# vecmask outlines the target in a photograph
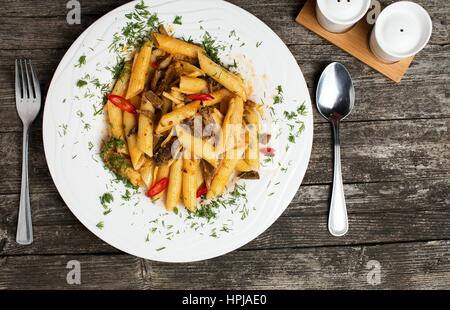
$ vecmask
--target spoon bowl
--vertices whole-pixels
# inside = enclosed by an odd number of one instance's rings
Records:
[[[321,76],[318,85],[316,95],[316,102],[319,113],[332,124],[334,139],[334,170],[333,185],[328,224],[329,232],[334,236],[342,236],[346,234],[348,230],[348,220],[343,185],[341,167],[340,142],[339,132],[340,128],[340,121],[346,118],[351,112],[354,106],[355,96],[353,83],[350,75],[347,69],[340,63],[334,62],[326,67]]]
[[[334,62],[327,66],[321,76],[318,85],[316,95],[316,102],[319,113],[326,119],[337,118],[341,120],[345,119],[351,112],[354,106],[355,94],[353,83],[350,75],[347,69],[341,63]]]

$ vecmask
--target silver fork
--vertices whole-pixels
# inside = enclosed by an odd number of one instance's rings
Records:
[[[31,61],[26,59],[24,60],[20,59],[15,61],[15,85],[16,107],[23,124],[23,149],[22,170],[21,191],[16,238],[16,242],[22,245],[30,245],[33,241],[33,234],[31,214],[31,209],[29,193],[28,170],[28,138],[29,128],[37,116],[39,112],[41,104],[41,94],[39,82],[35,68]]]

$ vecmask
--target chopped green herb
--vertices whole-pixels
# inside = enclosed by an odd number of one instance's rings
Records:
[[[157,251],[161,251],[167,248],[165,247],[161,247],[155,250]]]
[[[97,223],[96,227],[100,229],[103,229],[104,227],[104,222],[103,221],[99,221],[101,222]]]
[[[122,199],[126,201],[129,201],[131,198],[131,193],[127,188],[126,191],[124,195],[122,195]]]
[[[80,88],[81,88],[87,85],[89,83],[86,81],[81,79],[77,81],[76,86]]]
[[[256,47],[259,48],[262,44],[264,42],[260,41],[256,43]]]
[[[201,44],[205,50],[209,58],[215,62],[223,66],[223,65],[219,57],[219,52],[225,50],[225,46],[217,43],[216,41],[217,40],[212,37],[208,31],[206,31],[203,37]]]
[[[114,199],[112,194],[108,192],[106,193],[104,193],[101,197],[100,195],[100,199],[101,205],[102,205],[104,209],[108,209],[108,204],[110,204]]]
[[[78,63],[74,66],[79,68],[83,67],[82,66],[86,64],[86,57],[87,56],[83,55],[78,59]]]
[[[182,25],[182,16],[176,16],[173,22],[173,24]]]
[[[94,146],[94,145],[90,140],[88,143],[88,148],[90,152],[93,148]]]
[[[284,100],[283,95],[283,89],[281,85],[278,85],[276,89],[277,93],[274,97],[273,102],[274,105],[278,104],[283,103]]]

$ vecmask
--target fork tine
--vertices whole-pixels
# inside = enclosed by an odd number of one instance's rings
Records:
[[[37,71],[35,68],[34,64],[30,60],[29,62],[31,70],[33,81],[34,86],[35,96],[37,99],[40,99],[41,95],[40,88],[39,80],[38,78]]]
[[[28,67],[32,65],[31,64],[31,60],[28,60],[28,66],[27,64],[27,60],[24,60],[24,64],[26,73],[26,77],[28,86],[27,91],[29,95],[29,98],[35,98],[32,81],[31,70],[31,66],[30,69],[29,71]]]
[[[22,85],[22,98],[29,98],[29,95],[26,83],[26,77],[24,71],[22,58],[20,61],[21,83]]]
[[[20,74],[19,61],[17,58],[15,61],[15,90],[16,100],[17,100],[22,97],[21,81]]]

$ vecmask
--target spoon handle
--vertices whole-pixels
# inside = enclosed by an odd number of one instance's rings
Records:
[[[328,228],[330,233],[334,236],[342,236],[346,234],[348,230],[348,222],[346,206],[343,185],[341,169],[340,140],[340,124],[339,120],[333,121],[332,122],[334,138],[334,171],[333,186],[330,209],[329,215]]]

